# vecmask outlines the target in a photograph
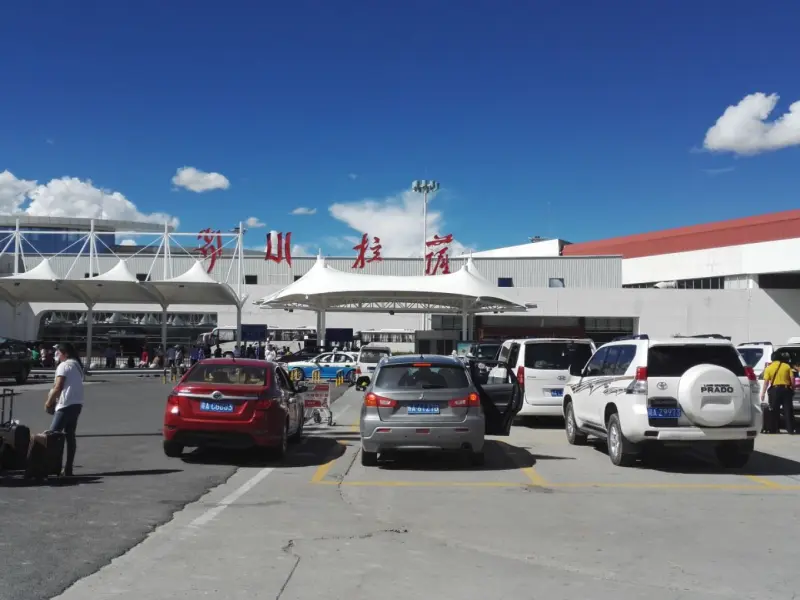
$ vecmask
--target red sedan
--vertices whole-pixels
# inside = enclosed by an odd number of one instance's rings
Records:
[[[207,447],[244,448],[261,447],[272,448],[280,457],[285,454],[288,442],[299,440],[303,433],[304,409],[300,386],[296,387],[282,368],[274,363],[251,359],[222,358],[204,360],[193,366],[184,376],[171,393],[167,401],[164,421],[163,444],[165,454],[170,457],[180,457],[185,447]]]

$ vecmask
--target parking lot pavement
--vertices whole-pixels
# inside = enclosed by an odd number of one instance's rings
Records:
[[[783,436],[761,438],[753,472],[723,473],[697,457],[683,458],[679,469],[615,469],[601,449],[569,447],[561,430],[515,427],[511,436],[488,453],[486,468],[477,470],[429,454],[404,458],[401,466],[362,469],[356,427],[361,396],[351,390],[333,406],[339,426],[316,429],[285,464],[242,468],[229,480],[186,508],[128,553],[63,593],[62,600],[218,597],[234,599],[260,597],[288,600],[434,597],[468,599],[502,598],[609,599],[646,596],[653,600],[751,598],[762,600],[793,598],[799,585],[793,536],[786,533],[797,518],[800,492],[786,482],[779,488],[750,478],[755,477],[774,482],[795,481],[790,474],[774,475],[775,465],[793,464],[798,451],[794,439]],[[730,486],[702,487],[704,481],[723,481]]]
[[[25,485],[16,474],[0,479],[0,596],[1,600],[27,600],[51,598],[79,578],[88,575],[144,538],[152,529],[168,520],[174,511],[197,499],[207,490],[225,481],[236,469],[230,465],[191,464],[165,458],[161,448],[161,431],[166,387],[157,379],[134,379],[90,384],[85,388],[86,402],[79,423],[75,478],[61,481],[53,480],[43,485]],[[34,432],[46,430],[51,419],[43,410],[46,392],[52,384],[27,384],[15,387],[22,395],[17,398],[15,415]]]

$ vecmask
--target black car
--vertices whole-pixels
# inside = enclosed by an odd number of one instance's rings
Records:
[[[26,382],[32,368],[32,362],[30,354],[25,343],[21,341],[8,338],[0,338],[0,379],[14,379],[18,385]]]
[[[488,382],[488,376],[491,368],[481,361],[491,361],[495,359],[502,345],[500,342],[486,343],[477,343],[471,345],[465,358],[468,364],[472,363],[476,363],[476,370],[473,372],[477,375],[478,383],[485,384]]]

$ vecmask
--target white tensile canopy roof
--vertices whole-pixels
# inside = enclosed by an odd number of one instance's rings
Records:
[[[525,307],[504,295],[478,272],[471,259],[457,272],[445,275],[427,276],[392,276],[359,274],[340,271],[327,265],[324,258],[319,256],[315,265],[302,277],[279,292],[254,302],[263,308],[277,308],[334,312],[436,312],[469,313],[496,311],[525,311]]]
[[[94,277],[83,279],[67,279],[59,277],[53,270],[47,257],[29,271],[0,278],[0,296],[12,303],[30,302],[67,303],[79,302],[91,306],[102,303],[157,304],[163,307],[175,304],[197,305],[202,304],[241,305],[237,294],[228,284],[215,281],[198,261],[184,274],[161,281],[141,282],[132,274],[123,260],[107,272]]]

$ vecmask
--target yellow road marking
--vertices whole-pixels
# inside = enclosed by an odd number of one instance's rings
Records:
[[[752,475],[745,476],[752,481],[762,486],[775,489],[780,489],[786,487],[780,484],[764,478]]]
[[[338,481],[328,482],[323,480],[326,476],[334,464],[343,454],[333,458],[320,466],[316,469],[312,477],[311,482],[316,484],[321,483],[325,484],[326,483],[338,484]],[[360,425],[360,418],[350,426],[351,431],[359,431]],[[346,447],[348,444],[342,442],[341,440],[337,440],[338,444]]]
[[[543,487],[551,485],[536,471],[534,467],[527,467],[521,469],[522,473],[529,479],[533,485]]]

